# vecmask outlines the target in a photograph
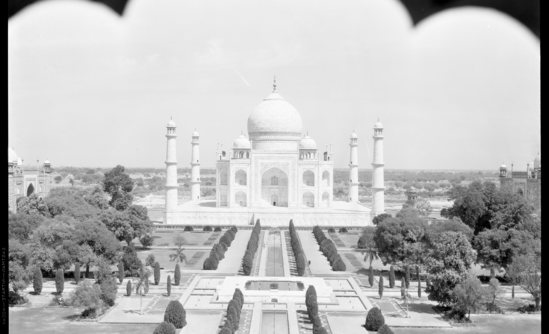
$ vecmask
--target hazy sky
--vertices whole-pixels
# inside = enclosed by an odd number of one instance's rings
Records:
[[[165,126],[171,115],[178,124],[178,159],[180,167],[189,166],[191,133],[195,127],[201,134],[201,164],[206,167],[214,167],[217,142],[228,150],[241,131],[246,132],[247,117],[258,103],[271,91],[272,77],[276,73],[279,93],[300,111],[304,126],[322,150],[331,143],[336,167],[348,166],[349,134],[355,129],[359,137],[359,165],[369,169],[372,157],[372,127],[379,116],[385,127],[385,168],[458,169],[497,169],[502,162],[521,169],[536,156],[540,145],[540,57],[539,40],[516,20],[493,10],[473,8],[453,9],[431,17],[415,28],[403,6],[397,0],[279,0],[275,1],[241,0],[131,0],[122,18],[101,5],[85,1],[54,0],[32,5],[9,21],[9,143],[26,162],[48,159],[55,165],[109,167],[120,164],[130,167],[162,167],[165,159]]]

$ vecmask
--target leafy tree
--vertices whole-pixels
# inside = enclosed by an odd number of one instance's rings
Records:
[[[358,248],[362,250],[363,254],[365,254],[364,261],[369,261],[369,268],[372,268],[372,261],[379,259],[378,251],[375,243],[374,238],[375,228],[369,227],[365,227],[363,232],[358,242]]]
[[[453,308],[457,311],[463,314],[467,314],[467,318],[471,319],[470,318],[470,311],[476,311],[480,308],[483,298],[483,291],[480,280],[473,276],[469,276],[455,286],[452,292],[454,303]]]
[[[502,292],[499,281],[495,278],[491,278],[493,279],[490,279],[489,284],[485,289],[486,297],[488,300],[487,307],[490,312],[490,313],[494,310],[498,310],[499,308],[496,303],[497,298]]]
[[[531,294],[534,299],[535,305],[535,309],[539,310],[541,299],[541,257],[529,254],[531,255],[520,255],[513,259],[513,267],[517,269],[520,273],[517,280],[520,286],[526,291]]]
[[[42,279],[43,281],[42,273],[41,269],[38,267],[36,267],[34,271],[33,282],[33,287],[34,291],[36,294],[40,294],[42,290]]]
[[[377,226],[378,224],[387,218],[391,218],[392,216],[390,214],[386,213],[383,213],[376,216],[372,219],[372,223]]]
[[[429,201],[424,198],[418,198],[416,201],[415,205],[415,209],[418,211],[419,215],[427,218],[432,211],[432,208]]]
[[[33,232],[35,230],[46,220],[44,216],[37,214],[33,214],[15,213],[9,212],[8,221],[8,239],[17,239],[23,242],[25,242],[30,239]]]
[[[145,261],[145,265],[148,266],[152,266],[150,267],[154,266],[155,262],[156,262],[154,254],[153,255],[152,253],[148,255]]]
[[[74,230],[74,240],[80,244],[87,244],[93,251],[96,256],[102,256],[107,259],[112,261],[119,255],[120,247],[121,249],[120,243],[116,238],[106,227],[100,220],[92,219],[81,222],[77,221]],[[86,272],[88,272],[90,260],[86,263]]]
[[[94,316],[103,306],[103,302],[101,298],[101,291],[99,285],[90,283],[89,281],[84,281],[78,285],[78,286],[71,294],[69,300],[69,305],[76,307],[84,307],[85,309],[82,313],[83,316],[88,315]]]
[[[102,280],[100,284],[99,283],[101,294],[100,298],[105,304],[109,306],[113,306],[117,296],[118,287],[116,281],[117,280],[113,277],[109,277],[103,280]]]
[[[46,202],[36,194],[32,194],[27,197],[21,197],[21,199],[17,201],[17,212],[21,214],[34,215],[40,215],[46,217],[50,217],[48,206]]]
[[[424,243],[426,239],[426,228],[427,224],[424,220],[408,210],[401,210],[396,218],[388,218],[381,222],[376,229],[374,239],[378,252],[380,258],[384,264],[393,263],[416,264],[422,262],[424,250]]]
[[[178,301],[172,299],[168,305],[165,311],[164,317],[164,321],[170,323],[174,325],[176,329],[181,329],[187,324],[186,319],[186,313],[184,309],[182,304]]]
[[[100,218],[107,228],[114,234],[117,239],[121,241],[125,241],[129,245],[137,234],[132,226],[131,219],[130,215],[125,211],[119,211],[112,209],[106,210],[101,213]]]
[[[458,232],[444,232],[426,255],[425,266],[426,264],[426,270],[430,280],[430,284],[427,289],[429,300],[433,300],[438,302],[443,305],[450,305],[453,300],[452,291],[456,285],[463,281],[467,277],[467,273],[475,259],[475,255],[471,246],[466,236]]]
[[[142,236],[141,235],[140,242],[144,248],[148,248],[153,245],[153,241],[154,241],[153,237],[149,234],[146,234]]]
[[[103,187],[105,192],[111,195],[110,205],[116,209],[123,211],[129,207],[133,199],[130,193],[134,186],[133,180],[125,172],[124,166],[118,165],[110,171],[106,173],[103,182]]]
[[[124,269],[130,271],[131,276],[137,275],[142,266],[142,262],[141,261],[138,257],[134,247],[128,246],[127,245],[124,249],[124,253],[121,261],[124,265]]]
[[[406,289],[409,289],[410,281],[411,280],[410,275],[410,268],[411,267],[407,266],[405,268],[405,279]]]
[[[14,292],[17,293],[27,287],[31,280],[31,274],[28,269],[30,261],[30,250],[27,245],[23,244],[17,239],[9,239],[8,243],[9,247],[8,256],[8,267],[9,271],[8,276],[8,282]]]
[[[33,240],[28,244],[30,251],[30,265],[32,266],[41,268],[47,272],[51,272],[54,268],[54,260],[56,256],[55,250],[44,245],[38,241]]]
[[[464,224],[459,218],[455,217],[448,220],[437,220],[432,222],[427,228],[426,232],[429,243],[435,242],[437,237],[441,235],[442,233],[451,231],[456,232],[460,232],[467,236],[468,240],[471,241],[473,237],[473,230],[469,226]]]

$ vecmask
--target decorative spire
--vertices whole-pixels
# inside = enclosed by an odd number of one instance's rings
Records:
[[[277,86],[276,81],[276,77],[274,74],[273,79],[273,93],[276,92]]]

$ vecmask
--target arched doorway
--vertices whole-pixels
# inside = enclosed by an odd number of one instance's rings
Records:
[[[330,175],[328,171],[324,171],[322,174],[322,182],[324,186],[330,186]]]
[[[309,170],[308,170],[303,173],[303,183],[307,186],[314,186],[315,184],[314,179],[315,177],[313,172]]]
[[[264,172],[262,176],[262,187],[261,192],[263,201],[267,203],[272,206],[288,207],[288,179],[287,174],[278,168],[271,168]]]
[[[27,189],[27,195],[26,195],[27,197],[33,194],[34,193],[34,189],[35,189],[32,183],[30,183]]]
[[[243,207],[246,207],[247,205],[247,196],[245,192],[240,191],[235,194],[235,199],[236,205]]]
[[[243,185],[243,186],[247,185],[247,175],[245,171],[243,170],[238,170],[235,174],[235,183],[238,185]]]
[[[328,207],[329,205],[329,194],[328,192],[324,192],[322,196],[322,203],[324,207]]]
[[[303,204],[308,207],[314,207],[314,194],[311,192],[305,192],[303,195]]]

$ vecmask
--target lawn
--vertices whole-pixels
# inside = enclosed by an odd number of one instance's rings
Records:
[[[153,233],[153,246],[164,246],[175,247],[174,241],[174,237],[179,234],[185,239],[184,246],[212,246],[222,234],[222,232],[214,232],[192,231],[194,232],[179,230],[158,230]]]
[[[170,261],[169,256],[176,251],[172,249],[154,249],[150,250],[145,250],[137,252],[139,259],[144,263],[148,255],[152,253],[162,269],[170,270],[174,269],[176,264],[175,261]],[[187,262],[180,263],[181,270],[201,270],[203,265],[204,261],[209,254],[209,250],[185,250],[184,253],[186,257]]]

